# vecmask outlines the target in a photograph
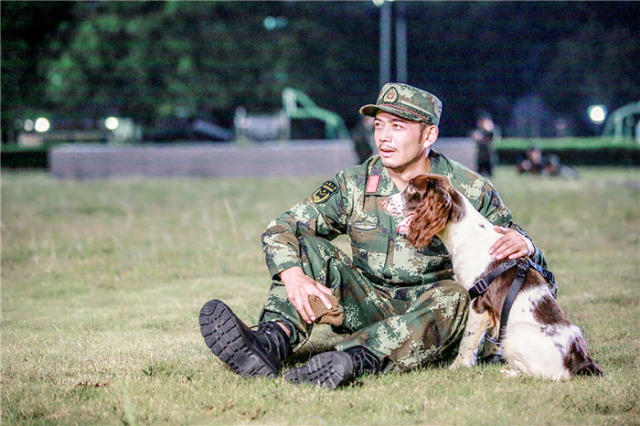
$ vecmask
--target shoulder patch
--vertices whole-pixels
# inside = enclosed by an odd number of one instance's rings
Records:
[[[338,185],[332,181],[325,181],[312,195],[312,201],[316,203],[322,203],[328,200],[333,194],[337,192],[338,189]]]

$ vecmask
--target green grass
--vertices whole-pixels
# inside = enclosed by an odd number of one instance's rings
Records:
[[[640,307],[640,169],[582,169],[579,181],[519,176],[510,168],[499,168],[494,182],[521,225],[545,251],[560,285],[559,301],[571,319],[583,329],[593,355],[607,374],[601,378],[583,378],[557,383],[528,378],[506,379],[494,365],[453,372],[435,366],[404,374],[365,377],[354,385],[335,391],[289,385],[284,380],[242,379],[224,368],[207,349],[198,331],[197,316],[202,304],[213,297],[223,299],[246,321],[254,324],[270,283],[260,247],[260,236],[270,219],[313,191],[323,178],[215,179],[121,179],[81,182],[55,180],[44,173],[2,173],[2,220],[1,417],[3,424],[119,424],[498,424],[640,424]],[[326,341],[336,339],[327,328],[317,328],[302,356],[326,346]]]

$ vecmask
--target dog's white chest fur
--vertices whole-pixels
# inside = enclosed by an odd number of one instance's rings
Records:
[[[492,224],[476,210],[467,199],[463,197],[465,205],[465,215],[462,220],[456,223],[450,223],[439,235],[446,247],[452,258],[453,266],[457,281],[468,289],[472,287],[474,280],[483,273],[492,260],[489,254],[489,249],[502,236],[494,230]]]

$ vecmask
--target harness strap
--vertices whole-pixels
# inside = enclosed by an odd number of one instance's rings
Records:
[[[495,269],[494,269],[474,282],[474,284],[468,291],[472,300],[477,297],[485,293],[488,289],[493,280],[514,267],[519,264],[518,260],[508,260],[498,265]],[[558,286],[555,280],[554,274],[549,270],[544,268],[527,257],[518,259],[527,262],[529,266],[533,268],[540,273],[552,289],[554,297],[557,295]]]
[[[511,309],[515,299],[521,288],[525,280],[528,271],[530,267],[530,263],[522,263],[518,262],[517,267],[516,276],[513,281],[503,305],[501,313],[500,325],[498,339],[498,343],[502,340],[506,331],[506,327]]]
[[[555,280],[554,274],[549,270],[544,268],[527,257],[524,259],[528,262],[529,266],[533,268],[541,274],[547,282],[551,288],[553,292],[554,297],[557,296],[558,285]]]
[[[500,264],[494,269],[474,282],[474,284],[468,291],[472,300],[486,292],[493,281],[499,276],[517,266],[516,275],[510,287],[502,307],[498,338],[496,339],[489,339],[486,335],[485,338],[500,346],[500,343],[504,336],[510,312],[516,297],[523,285],[529,268],[533,268],[541,274],[551,288],[554,296],[557,294],[557,284],[553,273],[532,261],[530,258],[521,258],[522,262],[518,260],[508,260]]]
[[[488,289],[491,283],[498,277],[518,264],[518,260],[508,260],[501,263],[494,269],[474,282],[474,285],[468,290],[471,300],[485,293]]]

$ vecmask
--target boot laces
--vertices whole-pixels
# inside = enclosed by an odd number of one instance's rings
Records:
[[[289,355],[290,349],[289,339],[286,334],[276,322],[266,322],[258,325],[255,332],[268,353],[275,354],[280,361],[282,361]]]
[[[358,347],[354,350],[348,351],[352,357],[354,365],[354,370],[356,377],[365,374],[372,374],[377,372],[380,362],[378,358],[372,353],[364,347]]]

